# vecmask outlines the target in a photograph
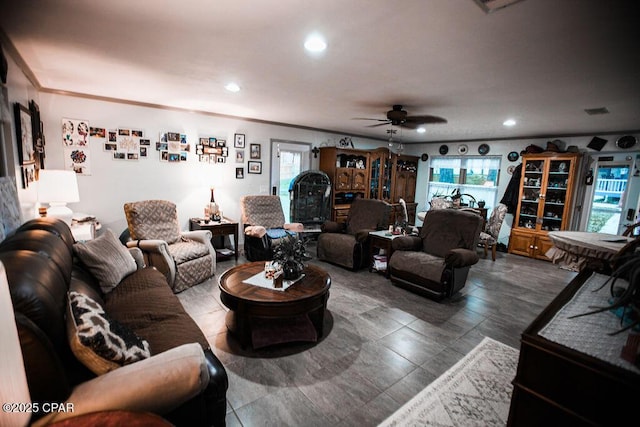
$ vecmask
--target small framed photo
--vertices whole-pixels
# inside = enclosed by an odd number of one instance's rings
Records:
[[[244,163],[244,150],[236,150],[236,155],[235,159],[236,163]]]
[[[245,148],[245,134],[235,134],[234,137],[234,148]]]
[[[261,157],[261,145],[259,144],[250,144],[250,158],[253,159],[260,159]]]
[[[248,164],[248,173],[251,174],[261,174],[262,172],[262,162],[260,161],[249,161]]]
[[[27,188],[35,182],[36,178],[36,170],[35,163],[29,164],[22,166],[22,180],[23,188]]]
[[[244,179],[244,168],[242,167],[237,167],[236,170],[236,179]]]

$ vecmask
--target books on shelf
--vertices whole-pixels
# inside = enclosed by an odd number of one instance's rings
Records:
[[[387,256],[385,255],[374,255],[373,258],[373,268],[378,271],[385,271],[387,268]]]

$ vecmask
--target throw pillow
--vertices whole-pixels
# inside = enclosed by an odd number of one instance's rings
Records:
[[[136,262],[128,250],[110,230],[106,230],[104,234],[93,240],[75,243],[73,247],[74,252],[82,262],[88,268],[98,281],[103,292],[107,293],[111,291],[127,276],[136,271],[137,267]]]
[[[68,298],[67,333],[71,349],[74,354],[85,366],[98,375],[103,374],[119,367],[150,357],[149,343],[139,337],[132,331],[108,316],[100,304],[86,295],[73,291],[69,291]]]

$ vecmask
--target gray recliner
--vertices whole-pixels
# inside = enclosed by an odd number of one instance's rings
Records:
[[[479,214],[455,209],[428,210],[423,225],[418,236],[405,236],[394,239],[392,245],[394,251],[388,262],[391,282],[396,285],[437,300],[450,297],[464,287],[470,267],[479,261],[476,249],[484,220]]]
[[[355,270],[366,266],[369,260],[369,232],[386,229],[389,222],[391,205],[381,200],[375,199],[357,199],[351,204],[346,224],[329,221],[325,222],[321,227],[322,231],[318,237],[317,246],[317,253],[318,259],[332,263]]]

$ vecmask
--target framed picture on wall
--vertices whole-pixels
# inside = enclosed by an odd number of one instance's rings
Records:
[[[248,173],[251,174],[261,174],[262,172],[262,162],[258,161],[249,161],[248,164]]]
[[[244,179],[244,169],[243,167],[240,167],[236,168],[236,179]]]
[[[253,159],[260,159],[261,155],[261,145],[259,144],[250,144],[250,158]]]
[[[35,163],[31,163],[33,164],[29,164],[21,166],[22,172],[22,186],[26,189],[36,181],[36,167]]]
[[[245,148],[245,135],[243,134],[235,134],[234,137],[234,148]]]
[[[16,133],[19,148],[18,150],[20,165],[27,165],[35,163],[35,153],[33,141],[32,128],[33,130],[30,110],[18,103],[14,103],[14,109]]]

